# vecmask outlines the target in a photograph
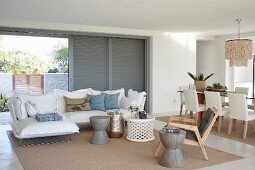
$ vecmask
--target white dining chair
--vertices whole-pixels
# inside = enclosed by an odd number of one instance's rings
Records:
[[[189,89],[189,86],[179,86],[180,96],[180,116],[182,116],[183,108],[185,106],[185,102],[184,93],[182,91],[185,89]]]
[[[245,87],[235,87],[235,92],[241,94],[245,94],[247,97],[249,93],[249,88]]]
[[[229,114],[229,108],[223,107],[222,106],[222,102],[221,97],[219,92],[204,91],[206,92],[204,92],[205,96],[206,104],[206,109],[216,107],[218,110],[218,116],[219,114],[218,122],[218,126],[217,131],[220,132],[221,130],[222,125],[223,117]]]
[[[197,91],[193,89],[185,89],[183,90],[185,101],[185,114],[187,115],[188,112],[190,112],[192,119],[193,117],[193,113],[196,113],[196,121],[198,124],[198,116],[199,112],[206,111],[206,106],[203,104],[199,104],[197,95]]]
[[[245,94],[229,93],[228,98],[229,96],[229,108],[230,106],[229,115],[230,119],[229,122],[228,133],[230,136],[232,128],[232,123],[234,119],[244,121],[243,134],[243,139],[247,138],[246,137],[248,125],[248,121],[255,120],[255,112],[253,111],[248,110],[246,96]],[[252,129],[255,130],[255,127]]]

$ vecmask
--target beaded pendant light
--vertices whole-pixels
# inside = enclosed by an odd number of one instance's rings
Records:
[[[225,43],[225,58],[228,60],[230,60],[230,66],[238,66],[236,67],[247,66],[248,64],[248,59],[252,59],[252,40],[246,39],[241,39],[240,36],[240,22],[243,20],[239,19],[236,19],[236,20],[238,24],[238,39],[228,40]]]

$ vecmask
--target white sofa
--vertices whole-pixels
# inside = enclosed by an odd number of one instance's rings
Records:
[[[20,107],[18,102],[16,98],[14,97],[13,97],[9,99],[8,103],[8,107],[12,117],[11,127],[13,131],[14,136],[17,138],[21,139],[32,138],[50,136],[65,135],[77,133],[79,132],[79,128],[73,121],[68,118],[64,117],[62,121],[60,121],[38,122],[35,118],[31,117],[28,117],[20,119],[17,118],[17,107]]]
[[[72,92],[61,90],[54,90],[54,93],[42,96],[38,96],[19,94],[14,94],[14,96],[9,99],[8,104],[9,109],[12,116],[12,120],[11,125],[13,132],[16,137],[20,139],[40,137],[51,136],[63,135],[77,133],[80,131],[78,125],[89,124],[89,116],[94,116],[107,115],[107,113],[115,110],[98,111],[100,110],[81,111],[75,112],[65,112],[65,106],[63,96],[71,98],[79,98],[84,97],[88,95],[97,95],[103,92],[90,89],[82,89]],[[132,113],[127,109],[131,105],[137,105],[141,106],[141,110],[143,109],[145,101],[145,93],[140,93],[130,90],[127,98],[123,89],[113,91],[105,91],[105,93],[109,93],[111,94],[119,92],[120,93],[118,101],[119,102],[120,112],[122,112],[125,118],[129,117]],[[28,115],[25,105],[26,101],[31,101],[36,103],[38,107],[42,114],[49,112],[57,112],[63,116],[63,121],[38,122],[35,118]]]

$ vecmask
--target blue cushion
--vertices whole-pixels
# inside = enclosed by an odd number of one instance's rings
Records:
[[[113,109],[119,109],[118,102],[118,98],[120,94],[121,93],[109,94],[103,93],[105,96],[105,108],[106,110]]]
[[[105,106],[105,95],[103,94],[99,95],[90,95],[90,104],[91,110],[95,110],[106,111]]]
[[[63,118],[60,114],[56,113],[49,113],[47,114],[36,114],[35,117],[38,122],[42,122],[55,121],[59,121],[63,120]]]

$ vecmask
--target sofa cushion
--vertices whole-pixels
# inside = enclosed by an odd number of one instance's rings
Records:
[[[40,114],[40,110],[38,108],[36,104],[30,101],[29,101],[25,103],[25,105],[28,116],[33,117],[35,117],[36,114]]]
[[[105,100],[105,95],[101,94],[102,95],[90,95],[90,104],[91,110],[98,110],[103,111],[107,110],[105,108],[105,102],[104,104]]]
[[[109,94],[103,93],[105,97],[105,102],[104,100],[105,104],[105,108],[106,110],[113,109],[119,109],[118,99],[120,94],[121,93]]]
[[[128,92],[128,98],[130,98],[134,100],[135,102],[136,100],[136,104],[133,106],[139,106],[139,110],[144,110],[144,107],[146,99],[146,92],[141,92],[133,91],[131,88]]]
[[[63,116],[59,115],[61,114],[55,113],[49,113],[45,114],[36,114],[35,117],[38,122],[42,122],[55,121],[61,121],[63,120]]]
[[[87,98],[75,99],[69,98],[65,96],[64,95],[65,107],[65,111],[68,112],[83,111],[89,111],[91,110],[90,105],[90,96],[85,97]]]
[[[65,113],[65,105],[64,96],[70,98],[75,99],[84,98],[88,95],[89,91],[89,89],[87,89],[79,90],[71,92],[63,90],[55,89],[54,92],[55,95],[57,100],[57,112],[61,114]]]
[[[79,128],[74,122],[67,118],[62,121],[41,122],[39,122],[34,118],[30,117],[19,121],[12,122],[14,123],[11,125],[13,129],[19,138],[26,138],[39,137],[50,136],[54,136],[62,134],[69,134],[79,132]]]
[[[27,114],[26,105],[27,102],[33,102],[37,107],[42,114],[46,113],[50,113],[55,112],[57,111],[56,100],[53,93],[45,95],[37,95],[21,94],[17,94],[17,96],[21,101],[21,110],[23,117],[22,118],[22,119],[28,117],[27,116],[23,116],[25,115]],[[21,119],[17,118],[20,120],[22,120]]]
[[[118,106],[120,106],[121,99],[122,100],[125,96],[125,89],[123,88],[116,90],[109,90],[102,92],[105,94],[115,94],[119,93],[118,100]]]
[[[133,105],[131,106],[136,106],[137,104],[137,100],[136,100],[132,98],[123,97],[121,100],[120,104],[120,108],[125,109],[129,109],[130,106]]]
[[[89,95],[98,95],[102,94],[102,91],[96,90],[91,89],[89,92]]]
[[[12,102],[11,103],[13,108],[14,115],[12,115],[16,117],[16,119],[21,120],[28,117],[28,116],[27,112],[22,112],[21,108],[22,100],[18,97],[10,97],[12,98],[8,100]],[[12,111],[11,113],[13,114]]]
[[[103,116],[107,115],[107,113],[102,111],[94,110],[90,110],[92,111],[87,111],[71,112],[67,112],[63,114],[74,122],[78,124],[88,123],[90,122],[89,117],[92,116]]]

